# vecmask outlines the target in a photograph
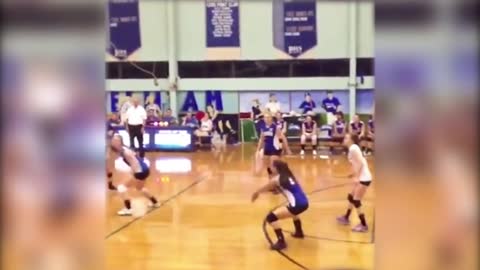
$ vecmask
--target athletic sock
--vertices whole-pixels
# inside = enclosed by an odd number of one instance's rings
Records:
[[[293,221],[295,228],[296,233],[303,234],[302,226],[301,224],[301,220],[299,219],[297,219]]]
[[[364,214],[359,214],[359,218],[361,222],[361,223],[363,226],[367,226],[367,225]]]
[[[158,202],[156,198],[153,196],[149,198],[152,203],[155,204]]]
[[[282,230],[283,229],[276,229],[274,230],[277,237],[279,241],[283,242],[284,240],[284,236]]]
[[[349,219],[349,217],[351,213],[352,209],[348,208],[350,209],[347,209],[347,211],[345,215],[345,218],[348,219]]]
[[[112,181],[108,181],[108,188],[111,190],[116,190],[116,187],[114,186]]]
[[[128,199],[124,201],[124,204],[127,209],[131,209],[131,204],[130,199],[129,201]]]

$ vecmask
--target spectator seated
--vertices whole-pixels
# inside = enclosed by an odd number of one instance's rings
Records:
[[[194,131],[194,134],[196,138],[197,144],[201,148],[205,146],[212,146],[212,141],[213,123],[212,121],[206,113],[201,113],[203,114],[197,114],[197,116],[201,117],[200,126],[199,128]]]

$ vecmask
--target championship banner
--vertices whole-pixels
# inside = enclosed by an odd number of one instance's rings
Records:
[[[207,36],[206,40],[207,42],[206,47],[240,47],[239,16],[239,0],[206,0],[206,30]]]
[[[273,0],[273,20],[274,46],[278,49],[293,57],[298,57],[310,49],[317,45],[316,9],[316,0]]]
[[[109,18],[109,31],[110,43],[108,47],[108,53],[119,59],[125,59],[141,47],[140,27],[139,20],[139,4],[138,0],[109,0],[108,10]]]

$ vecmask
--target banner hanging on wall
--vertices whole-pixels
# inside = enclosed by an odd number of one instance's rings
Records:
[[[310,49],[317,45],[316,9],[316,0],[273,0],[273,20],[274,46],[278,49],[293,57],[298,57]]]
[[[109,0],[108,12],[109,14],[109,31],[110,43],[107,51],[113,56],[119,59],[125,59],[138,49],[141,47],[140,27],[139,18],[139,4],[138,0]]]
[[[206,43],[207,48],[214,47],[240,47],[239,18],[239,0],[205,0],[206,8],[206,31],[207,35],[206,39],[207,45]]]

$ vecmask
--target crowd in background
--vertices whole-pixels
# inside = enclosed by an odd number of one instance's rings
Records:
[[[331,149],[340,146],[346,133],[357,134],[361,140],[360,145],[366,155],[371,154],[373,150],[374,130],[374,116],[370,116],[368,123],[364,123],[357,114],[350,117],[350,121],[347,124],[339,99],[333,95],[333,91],[328,91],[320,106],[326,114],[326,123],[320,123],[315,113],[317,105],[309,93],[305,93],[305,98],[298,108],[299,112],[294,111],[288,112],[282,112],[282,105],[277,99],[275,94],[270,94],[268,102],[262,107],[258,99],[253,100],[251,118],[255,125],[256,133],[259,138],[265,114],[271,115],[275,121],[281,125],[282,132],[286,135],[289,130],[294,129],[298,130],[301,147],[301,155],[305,153],[306,144],[310,142],[313,154],[316,155],[317,139],[323,137],[318,134],[324,131],[328,133],[326,144]],[[180,126],[192,128],[197,144],[201,144],[206,141],[209,145],[213,138],[223,144],[232,143],[237,143],[238,139],[236,133],[228,119],[212,105],[207,105],[204,111],[194,112],[190,110],[177,118],[170,108],[162,108],[151,100],[147,99],[144,106],[139,105],[139,100],[132,98],[123,103],[118,113],[111,114],[108,119],[108,125],[125,125],[129,131],[128,116],[133,107],[141,106],[146,114],[143,127],[159,127]],[[297,117],[297,124],[293,124],[286,119],[290,117]]]

